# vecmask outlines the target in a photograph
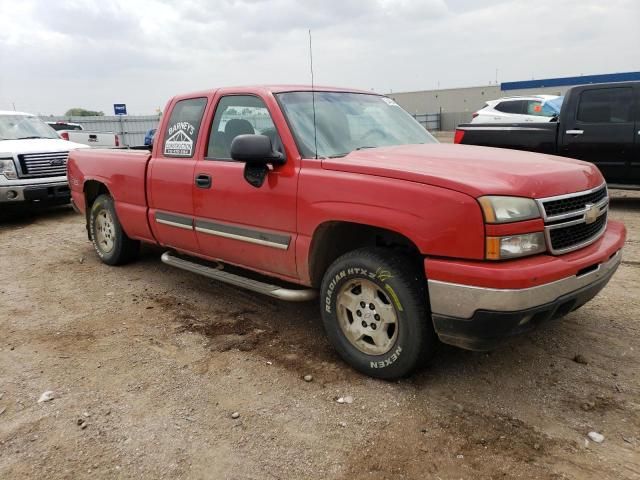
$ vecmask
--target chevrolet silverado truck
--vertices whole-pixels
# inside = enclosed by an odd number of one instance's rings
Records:
[[[593,164],[553,156],[500,149],[440,144],[392,99],[366,91],[283,86],[223,88],[174,97],[167,105],[151,151],[84,150],[71,152],[68,168],[73,203],[85,214],[88,235],[99,258],[110,266],[133,261],[142,241],[167,248],[160,258],[166,264],[284,300],[303,301],[318,297],[327,339],[346,362],[367,375],[388,379],[406,375],[434,353],[438,341],[469,349],[489,350],[506,337],[528,331],[543,321],[569,314],[596,295],[607,283],[619,265],[626,234],[624,224],[608,219],[608,192],[602,175]]]
[[[507,148],[559,155],[591,162],[598,166],[610,187],[631,188],[640,188],[640,82],[619,82],[621,83],[595,84],[572,87],[566,94],[556,121],[548,123],[515,123],[502,125],[474,123],[459,125],[453,141],[459,144]]]
[[[0,111],[0,208],[6,208],[10,205],[21,205],[37,203],[58,204],[70,203],[70,191],[66,176],[66,162],[70,150],[78,148],[87,148],[86,146],[63,140],[58,137],[57,133],[36,116],[26,113],[10,111]]]

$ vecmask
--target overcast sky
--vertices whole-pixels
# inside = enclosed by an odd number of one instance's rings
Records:
[[[265,83],[310,83],[307,29],[312,29],[315,78],[316,84],[373,89],[381,93],[490,84],[497,77],[502,81],[640,70],[640,0],[212,0],[0,0],[0,109],[15,109],[38,113],[61,114],[73,106],[113,113],[113,103],[126,103],[130,114],[152,114],[174,94],[219,86]]]

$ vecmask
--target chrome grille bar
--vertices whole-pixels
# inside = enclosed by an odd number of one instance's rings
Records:
[[[574,193],[539,199],[537,201],[545,223],[545,237],[549,251],[556,256],[583,248],[595,242],[603,235],[606,230],[609,200],[606,183],[596,188]],[[596,222],[598,227],[603,226],[593,233],[593,226]],[[575,243],[566,241],[573,236]],[[549,212],[561,212],[552,214]],[[565,235],[560,234],[563,230]]]
[[[35,178],[55,176],[62,176],[66,175],[66,167],[68,156],[68,152],[49,152],[45,153],[30,153],[18,155],[20,167],[20,178]]]

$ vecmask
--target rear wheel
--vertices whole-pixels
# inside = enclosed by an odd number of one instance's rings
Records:
[[[104,194],[97,197],[91,208],[89,222],[91,237],[94,248],[102,261],[107,264],[112,265],[119,265],[127,263],[135,259],[139,251],[140,246],[140,242],[130,239],[122,229],[115,210],[113,199],[109,196]]]
[[[323,279],[321,290],[323,321],[328,338],[342,358],[356,369],[373,377],[392,379],[407,375],[433,354],[437,342],[429,312],[424,273],[405,256],[386,249],[366,248],[348,253],[339,258],[330,266]]]

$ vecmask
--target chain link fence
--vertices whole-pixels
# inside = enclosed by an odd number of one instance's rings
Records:
[[[441,130],[441,115],[438,113],[432,113],[430,114],[414,114],[413,116],[426,130],[431,131],[437,131]]]

